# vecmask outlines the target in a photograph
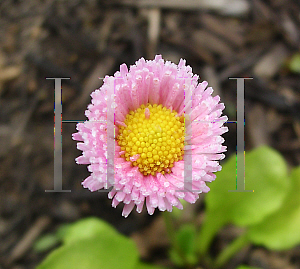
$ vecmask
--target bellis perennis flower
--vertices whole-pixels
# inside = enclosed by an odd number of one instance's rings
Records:
[[[89,120],[77,125],[78,132],[73,134],[73,139],[79,141],[77,148],[83,151],[83,155],[76,159],[78,164],[89,164],[88,169],[92,174],[81,183],[92,192],[101,189],[109,189],[108,169],[109,163],[113,164],[113,188],[107,196],[112,199],[112,206],[116,207],[121,201],[125,204],[122,215],[127,217],[136,205],[137,212],[141,213],[144,203],[149,214],[153,214],[155,209],[172,211],[173,206],[182,209],[182,205],[179,199],[183,199],[190,203],[195,203],[200,193],[210,191],[205,182],[212,182],[215,178],[214,172],[221,170],[218,160],[223,159],[226,147],[221,145],[225,140],[220,136],[228,130],[223,124],[227,119],[226,115],[221,117],[224,104],[220,102],[219,96],[211,97],[213,90],[205,81],[198,84],[198,75],[193,75],[191,66],[185,66],[185,60],[181,59],[178,65],[163,60],[161,56],[157,55],[154,60],[146,61],[143,57],[128,69],[123,63],[113,77],[106,76],[102,87],[91,94],[92,102],[86,111],[86,115]],[[191,188],[186,191],[186,170],[190,173]],[[113,150],[110,162],[108,142],[112,142]],[[109,125],[113,127],[114,131],[112,135],[108,134]],[[110,95],[113,102],[108,106]],[[108,116],[110,110],[113,114],[113,118]],[[189,157],[189,166],[185,163]]]

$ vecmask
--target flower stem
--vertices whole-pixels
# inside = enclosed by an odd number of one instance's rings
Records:
[[[245,233],[236,239],[225,248],[218,256],[215,263],[215,268],[219,268],[223,266],[229,261],[231,257],[244,247],[249,244],[249,242]]]
[[[210,215],[207,214],[205,219],[197,236],[197,245],[198,251],[201,257],[207,257],[209,250],[209,248],[214,237],[222,226],[223,226],[225,222],[217,220]]]
[[[166,212],[162,212],[164,219],[166,227],[167,232],[170,240],[171,241],[171,245],[175,250],[186,266],[190,265],[189,264],[183,252],[178,243],[176,236],[176,232],[174,226],[174,222],[173,222],[171,214],[169,212],[165,211]]]

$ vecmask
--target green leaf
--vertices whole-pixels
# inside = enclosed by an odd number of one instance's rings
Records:
[[[82,220],[80,220],[73,224],[67,227],[62,235],[63,237],[63,242],[66,244],[71,244],[79,240],[87,238],[91,238],[99,234],[103,234],[103,233],[112,237],[117,236],[119,236],[118,232],[109,224],[102,220],[94,217],[90,217]]]
[[[120,268],[125,269],[133,269],[138,261],[138,252],[134,242],[130,239],[120,234],[109,224],[97,218],[87,218],[59,229],[57,236],[59,233],[65,245],[53,251],[36,269],[62,269],[66,268],[79,269],[95,269],[99,268],[112,269],[116,269]]]
[[[236,189],[236,156],[232,156],[223,167],[222,171],[218,172],[216,180],[209,185],[211,189],[205,198],[207,210],[206,215],[198,240],[200,253],[205,254],[214,236],[222,226],[230,222],[240,226],[244,226],[253,225],[260,222],[266,217],[278,209],[286,195],[289,185],[286,163],[279,153],[267,146],[263,146],[250,152],[246,152],[245,159],[245,174],[246,190],[254,190],[254,192],[228,192]]]
[[[55,234],[56,234],[57,237],[61,240],[63,240],[70,227],[71,227],[75,224],[71,224],[67,223],[69,224],[61,224],[57,230]]]
[[[254,226],[249,228],[248,233],[248,237],[254,244],[258,244],[263,245],[273,250],[283,250],[291,248],[295,246],[300,243],[300,194],[300,166],[292,170],[291,179],[291,187],[285,199],[281,208],[268,217],[262,222]]]
[[[56,235],[51,234],[47,234],[41,237],[34,243],[33,247],[34,251],[39,252],[44,252],[52,248],[58,244],[60,240],[59,239]]]
[[[246,190],[254,190],[254,192],[229,192],[227,191],[236,189],[236,156],[232,156],[224,166],[222,171],[217,173],[216,181],[209,185],[211,190],[206,197],[207,210],[216,213],[215,218],[223,218],[228,221],[240,226],[245,226],[257,223],[280,207],[285,196],[289,185],[286,163],[280,154],[267,146],[263,146],[250,152],[246,152],[245,159],[245,174]]]
[[[196,230],[195,226],[190,224],[186,224],[182,226],[181,226],[179,230],[177,231],[176,236],[177,244],[180,249],[181,252],[185,259],[188,264],[193,265],[197,263],[196,248],[195,249]],[[170,252],[170,257],[173,263],[178,265],[182,265],[186,263],[185,262],[179,254],[177,250],[174,247]]]
[[[80,269],[84,268],[89,269],[132,269],[138,261],[138,253],[134,242],[127,238],[121,235],[113,236],[102,233],[104,234],[99,234],[93,237],[74,241],[70,244],[65,245],[52,252],[44,261],[44,262],[37,267],[37,269],[66,269],[64,268]]]

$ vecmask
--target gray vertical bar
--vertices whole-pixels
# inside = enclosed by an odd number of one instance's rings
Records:
[[[253,79],[251,78],[228,78],[231,79],[236,79],[237,81],[237,137],[236,168],[236,190],[228,190],[231,192],[253,192],[253,190],[245,190],[245,153],[244,155],[245,147],[244,131],[245,121],[245,112],[244,101],[245,79]]]
[[[185,146],[184,153],[184,188],[183,192],[194,192],[197,190],[193,190],[192,187],[192,151],[187,143],[185,142],[184,148]],[[190,114],[186,114],[185,117],[185,138],[189,135],[187,134],[191,134],[191,128],[192,130],[191,123]]]
[[[184,100],[185,112],[185,141],[184,145],[185,149],[184,160],[184,192],[192,192],[192,158],[191,149],[189,149],[187,144],[186,141],[186,137],[187,137],[189,133],[190,135],[192,130],[191,123],[191,116],[190,118],[191,110],[191,92],[190,88],[191,84],[191,79],[187,78],[184,79],[185,85],[185,96]]]
[[[115,90],[115,79],[117,78],[108,78],[112,80],[108,83],[114,83],[113,88],[112,85],[109,86],[107,92],[107,189],[99,190],[97,191],[100,192],[108,192],[112,190],[114,185],[114,167],[115,145],[115,127],[114,123],[115,115],[115,96],[114,98]]]
[[[62,91],[61,82],[62,79],[71,79],[69,78],[45,78],[48,79],[54,79],[55,81],[55,102],[54,106],[55,122],[54,148],[54,189],[52,190],[45,190],[45,192],[71,192],[71,190],[63,190],[62,187],[62,108],[61,95]]]
[[[237,185],[237,190],[242,192],[245,188],[244,175],[245,171],[244,160],[244,150],[245,146],[244,139],[244,114],[245,116],[244,107],[244,79],[237,79],[237,133]]]
[[[199,192],[199,190],[193,190],[192,185],[192,151],[186,140],[186,139],[192,132],[191,112],[192,110],[192,99],[191,82],[191,78],[187,77],[185,77],[184,79],[183,77],[185,84],[184,99],[185,113],[184,111],[185,121],[185,131],[184,152],[184,158],[183,156],[184,164],[184,189],[182,190],[177,190],[175,191],[184,192]]]

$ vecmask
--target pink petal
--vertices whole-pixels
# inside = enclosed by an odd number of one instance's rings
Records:
[[[126,219],[127,218],[129,214],[130,214],[133,209],[135,204],[133,203],[135,202],[130,202],[132,203],[126,204],[125,205],[122,212],[122,217],[123,215]]]

